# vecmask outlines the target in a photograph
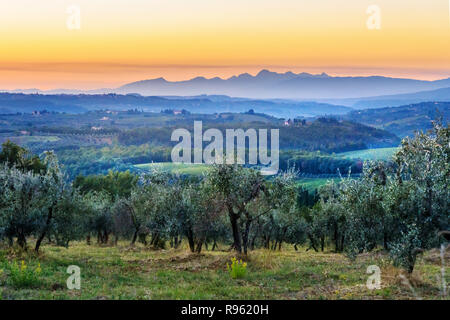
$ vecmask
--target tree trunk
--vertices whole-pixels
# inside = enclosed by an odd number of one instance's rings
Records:
[[[334,233],[335,247],[335,251],[336,253],[339,252],[339,243],[338,228],[337,224],[335,224]]]
[[[132,238],[131,245],[135,245],[136,239],[137,241],[138,229],[136,229],[134,233]]]
[[[342,235],[341,237],[340,248],[340,252],[343,252],[344,251],[345,235]]]
[[[202,247],[204,241],[203,240],[199,240],[201,241],[198,241],[197,246],[195,252],[199,254],[201,253]]]
[[[384,233],[383,240],[383,244],[384,250],[386,250],[387,252],[388,248],[388,235],[386,231]]]
[[[187,235],[189,246],[191,252],[195,252],[195,244],[193,234],[193,232],[189,229],[187,233]]]
[[[252,239],[250,246],[250,249],[253,250],[255,249],[256,242],[257,236],[257,234],[255,234],[255,235]]]
[[[27,245],[25,235],[24,237],[23,233],[19,233],[18,237],[17,242],[20,247],[26,251],[27,249]]]
[[[247,255],[248,249],[248,238],[251,224],[252,220],[251,219],[247,219],[245,224],[245,228],[242,239],[243,240],[243,244],[244,254]]]
[[[277,239],[273,242],[271,250],[273,251],[276,250],[277,244],[278,244],[278,240]]]
[[[310,244],[312,248],[313,248],[315,252],[318,252],[316,245],[315,247],[315,242],[313,238],[309,233],[308,236],[309,240],[310,238]]]
[[[233,239],[234,241],[233,246],[235,250],[239,253],[242,253],[242,249],[240,235],[238,221],[239,216],[231,211],[229,211],[229,215],[230,221],[232,227]]]
[[[106,244],[108,243],[109,239],[109,233],[106,231],[104,231],[103,239],[103,243]]]
[[[56,204],[51,204],[53,205],[49,207],[48,212],[46,223],[42,232],[38,238],[36,242],[35,248],[35,252],[38,253],[39,251],[40,246],[44,238],[50,227],[51,220],[53,215],[53,206]]]
[[[267,235],[265,239],[265,248],[268,249],[270,248],[270,235]]]

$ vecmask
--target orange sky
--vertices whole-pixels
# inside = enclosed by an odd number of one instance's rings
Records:
[[[218,76],[225,77],[244,72],[255,73],[264,68],[278,71],[311,72],[315,73],[326,72],[332,75],[365,75],[374,74],[431,79],[450,77],[450,17],[449,0],[370,0],[151,0],[16,0],[4,5],[0,11],[0,89],[31,88],[72,88],[87,89],[118,86],[128,82],[162,76],[169,80],[179,80],[201,75],[208,77]],[[371,4],[377,4],[381,10],[381,30],[369,30],[366,25],[369,15],[365,12]],[[72,4],[80,7],[80,29],[71,30],[66,27],[70,14],[65,11]]]

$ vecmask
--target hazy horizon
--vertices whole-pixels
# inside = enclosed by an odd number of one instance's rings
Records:
[[[448,78],[450,74],[450,25],[449,4],[447,0],[432,0],[425,2],[418,0],[400,1],[378,0],[376,4],[368,0],[349,0],[344,3],[328,0],[317,2],[297,0],[261,0],[257,2],[232,0],[225,2],[198,0],[188,2],[180,0],[165,1],[79,0],[75,3],[68,0],[42,2],[23,0],[10,3],[0,11],[0,88],[6,90],[36,88],[44,90],[64,88],[88,90],[106,87],[116,87],[134,81],[162,77],[170,81],[185,80],[199,76],[228,78],[233,75],[247,72],[253,74],[261,70],[319,73],[325,72],[334,76],[359,76],[376,75],[427,80]],[[379,9],[379,29],[372,29],[367,26],[374,12],[368,9],[375,4]]]
[[[261,68],[256,68],[257,71],[246,71],[237,73],[215,74],[211,73],[199,74],[193,74],[183,78],[171,77],[170,74],[156,74],[124,82],[122,81],[117,83],[115,82],[110,85],[101,86],[79,87],[76,86],[72,87],[40,87],[39,85],[26,87],[13,87],[9,88],[1,87],[0,90],[14,91],[17,90],[33,90],[35,89],[43,91],[62,90],[71,90],[86,91],[104,89],[115,89],[127,84],[147,80],[163,79],[169,82],[179,82],[192,80],[198,77],[202,77],[208,79],[218,78],[225,80],[244,74],[249,74],[254,77],[260,72],[264,70],[281,74],[291,72],[298,74],[301,73],[306,73],[314,75],[319,75],[324,73],[331,77],[381,77],[430,81],[449,79],[450,77],[450,72],[439,77],[424,77],[416,76],[415,78],[413,73],[405,71],[404,73],[395,74],[389,73],[371,73],[368,71],[362,71],[358,73],[339,73],[323,71],[313,71],[315,70],[302,71],[303,69],[299,69],[300,71],[294,71],[296,68],[278,70],[278,67],[270,68],[263,67]]]

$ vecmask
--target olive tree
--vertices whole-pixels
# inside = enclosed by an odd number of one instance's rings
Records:
[[[0,185],[3,192],[0,194],[0,220],[3,236],[8,238],[11,245],[15,237],[19,246],[25,249],[27,248],[27,238],[31,235],[36,235],[36,240],[35,251],[38,252],[42,241],[49,232],[54,222],[55,216],[64,214],[64,212],[57,209],[61,202],[67,199],[67,193],[70,188],[66,183],[60,169],[56,156],[51,152],[46,152],[43,162],[45,169],[37,173],[33,170],[28,171],[23,168],[18,168],[4,163],[0,170]]]
[[[386,195],[388,204],[387,211],[394,216],[398,226],[397,235],[392,241],[390,248],[391,255],[396,263],[406,268],[409,273],[413,271],[417,255],[427,249],[437,246],[440,240],[437,234],[441,231],[448,231],[450,226],[449,203],[450,199],[450,163],[449,159],[450,153],[450,129],[437,121],[433,123],[433,130],[427,133],[420,132],[416,134],[414,138],[407,138],[402,141],[402,145],[394,160],[399,168],[398,170],[397,179],[392,179],[392,187]]]
[[[211,188],[222,200],[228,214],[233,236],[233,247],[237,252],[242,253],[243,246],[245,254],[247,250],[249,228],[253,220],[249,210],[249,204],[257,199],[262,191],[264,184],[264,179],[258,171],[252,169],[248,169],[237,165],[214,165],[208,173],[206,178]],[[240,225],[241,219],[245,219],[244,231],[242,235]]]
[[[439,122],[435,122],[433,131],[426,133],[419,132],[412,138],[404,139],[399,150],[395,155],[392,164],[384,164],[377,162],[365,162],[361,180],[344,179],[331,193],[321,194],[321,210],[324,214],[328,209],[335,219],[344,218],[346,228],[345,233],[348,245],[347,251],[353,256],[364,251],[369,251],[381,244],[391,255],[395,264],[403,266],[410,274],[413,270],[418,255],[422,252],[438,245],[440,240],[438,234],[449,229],[449,195],[450,171],[449,156],[450,150],[449,127],[442,126]]]

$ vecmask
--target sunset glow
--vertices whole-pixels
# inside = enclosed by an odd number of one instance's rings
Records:
[[[447,0],[374,1],[358,0],[335,1],[331,0],[314,1],[310,0],[190,0],[132,0],[79,0],[75,1],[35,0],[20,0],[2,5],[0,16],[0,89],[31,88],[76,88],[89,89],[118,86],[125,83],[148,78],[163,77],[169,80],[181,80],[201,75],[208,77],[227,77],[244,72],[255,73],[263,68],[279,71],[326,73],[333,75],[380,75],[434,79],[450,77],[450,27],[449,4]],[[377,4],[381,10],[381,30],[371,30],[366,27],[368,5]],[[81,29],[70,30],[66,25],[69,15],[66,11],[70,5],[80,6]]]

